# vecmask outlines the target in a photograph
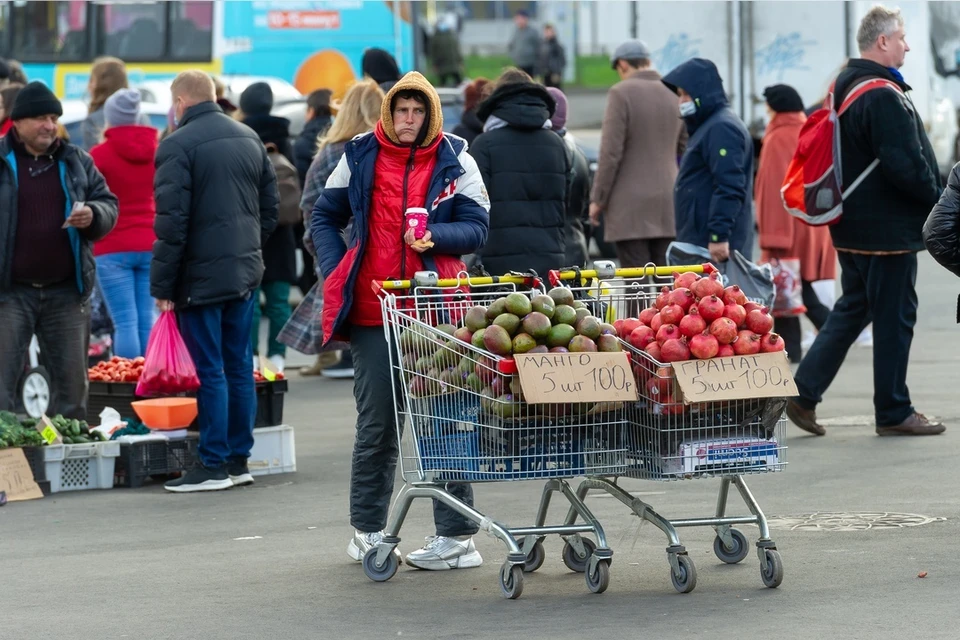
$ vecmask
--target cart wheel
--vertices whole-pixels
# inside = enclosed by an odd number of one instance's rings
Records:
[[[745,559],[749,552],[749,544],[744,534],[740,531],[736,529],[730,529],[730,533],[733,539],[733,545],[729,550],[726,546],[722,538],[717,536],[714,542],[714,551],[717,557],[723,562],[729,564],[736,564]]]
[[[585,573],[589,559],[597,547],[590,538],[581,538],[585,553],[582,558],[568,541],[564,546],[562,556],[564,564],[572,571],[580,573]]]
[[[506,599],[515,599],[519,598],[523,590],[523,565],[512,565],[508,563],[504,563],[501,568],[500,573],[500,583],[502,594]]]
[[[51,392],[50,378],[45,368],[41,366],[32,369],[24,376],[21,386],[20,398],[25,411],[30,417],[38,419],[46,413],[49,407]]]
[[[697,580],[697,574],[693,562],[688,555],[678,555],[677,558],[679,564],[680,574],[679,576],[673,571],[672,566],[670,573],[672,582],[675,589],[680,593],[691,593],[695,588]]]
[[[585,571],[584,573],[588,589],[593,593],[600,594],[606,591],[609,585],[610,579],[610,559],[606,559],[597,561],[595,570],[593,572]]]
[[[761,569],[761,577],[764,585],[769,588],[776,588],[782,583],[783,577],[783,568],[781,556],[777,550],[773,549],[765,549],[765,562]]]
[[[531,573],[537,571],[542,565],[545,560],[545,551],[542,540],[538,540],[534,545],[523,566],[523,571],[526,573]]]
[[[392,578],[397,572],[399,565],[399,560],[396,553],[390,553],[382,565],[378,567],[376,561],[378,550],[376,546],[367,551],[363,558],[362,563],[365,575],[372,580],[378,582],[385,582]]]

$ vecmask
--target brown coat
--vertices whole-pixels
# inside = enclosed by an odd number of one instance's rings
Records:
[[[678,158],[686,147],[687,132],[678,112],[678,98],[661,81],[661,75],[653,69],[643,69],[635,72],[610,90],[603,120],[599,159],[590,201],[600,206],[604,220],[606,241],[611,242],[639,239],[672,238],[676,236],[673,190],[678,170]]]
[[[784,207],[780,191],[788,167],[798,143],[799,132],[807,117],[801,112],[791,113],[778,113],[770,122],[764,135],[759,161],[754,192],[759,232],[759,243],[762,250],[761,262],[766,262],[773,258],[800,258],[801,278],[806,281],[836,279],[837,257],[827,226],[814,227],[807,225],[789,214]]]

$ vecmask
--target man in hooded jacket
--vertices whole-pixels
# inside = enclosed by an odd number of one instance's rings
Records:
[[[690,137],[680,165],[674,191],[677,240],[707,248],[716,262],[728,260],[731,251],[736,250],[749,260],[752,254],[753,217],[752,212],[753,144],[748,130],[729,105],[717,67],[709,60],[694,58],[678,66],[663,78],[662,82],[679,96],[679,114],[684,119]]]
[[[505,72],[491,96],[480,105],[477,115],[484,124],[484,133],[477,137],[471,150],[490,193],[491,204],[489,241],[479,254],[486,272],[499,275],[512,271],[533,272],[545,277],[549,270],[566,266],[566,229],[567,206],[574,175],[573,156],[562,139],[553,132],[551,119],[557,104],[544,87],[535,83],[522,71],[514,69]]]
[[[442,132],[443,119],[439,94],[420,73],[409,72],[386,94],[375,131],[351,140],[312,211],[311,231],[324,281],[323,331],[325,344],[332,339],[349,340],[355,371],[354,391],[358,413],[350,496],[351,523],[356,531],[346,551],[357,562],[382,542],[393,487],[398,451],[396,412],[391,385],[400,399],[405,393],[390,365],[390,344],[385,340],[380,302],[370,282],[410,278],[425,269],[437,272],[441,278],[454,276],[465,269],[460,256],[476,252],[487,241],[489,201],[480,174],[464,140]],[[434,502],[434,515],[437,535],[429,538],[425,547],[406,556],[408,565],[433,570],[476,567],[483,562],[472,540],[479,527],[438,500]],[[429,215],[426,234],[418,241],[406,226],[404,215],[407,208],[426,208]],[[468,484],[454,484],[449,492],[469,506],[474,496]],[[342,233],[352,216],[353,222],[348,246],[344,244]]]

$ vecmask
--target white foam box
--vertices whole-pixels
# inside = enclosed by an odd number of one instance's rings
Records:
[[[294,429],[291,425],[281,425],[253,429],[254,443],[248,462],[248,467],[252,476],[258,476],[296,472],[296,459]]]

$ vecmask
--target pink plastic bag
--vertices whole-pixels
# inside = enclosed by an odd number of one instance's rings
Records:
[[[137,386],[136,395],[144,397],[161,397],[196,391],[201,387],[193,361],[179,332],[174,312],[166,311],[161,314],[151,333],[145,355],[144,367]]]
[[[770,261],[776,293],[774,305],[771,311],[774,317],[795,317],[805,313],[806,309],[802,299],[802,287],[800,262],[798,258],[774,258]]]

